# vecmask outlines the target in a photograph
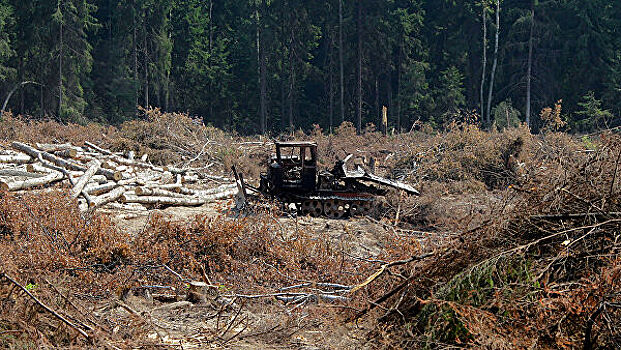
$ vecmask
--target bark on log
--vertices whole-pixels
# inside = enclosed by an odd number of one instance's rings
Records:
[[[136,203],[154,205],[186,206],[198,206],[203,204],[207,201],[202,198],[177,198],[173,197],[151,196],[139,196],[126,193],[122,195],[121,201],[125,203]]]
[[[92,198],[91,202],[89,205],[90,208],[93,209],[100,207],[110,202],[116,201],[123,195],[125,191],[125,187],[118,187],[111,191],[98,197]]]
[[[0,176],[18,176],[32,178],[37,178],[45,176],[46,175],[15,169],[0,169]]]
[[[70,193],[71,198],[77,198],[83,190],[85,186],[91,178],[100,167],[101,163],[95,159],[94,161],[90,162],[87,169],[82,177],[80,178],[72,189]]]
[[[56,181],[62,180],[65,176],[61,173],[55,172],[42,177],[34,178],[29,179],[20,181],[12,181],[0,180],[0,188],[5,191],[13,191],[25,189],[49,184]]]
[[[74,149],[64,149],[66,150],[61,150],[53,152],[56,155],[65,158],[76,158],[78,154],[78,152]]]
[[[91,176],[91,181],[94,182],[96,182],[100,184],[107,183],[108,181],[106,177],[102,175],[96,175],[98,174]]]
[[[102,148],[90,142],[86,141],[85,145],[106,155],[111,157],[112,160],[118,163],[123,165],[134,166],[148,169],[156,171],[163,172],[168,171],[168,167],[158,167],[151,164],[133,159],[128,159],[118,155],[108,150]]]
[[[0,155],[0,163],[5,163],[24,164],[29,163],[33,161],[32,157],[29,156],[25,154],[16,154],[12,155]]]
[[[214,188],[200,191],[196,191],[197,194],[202,194],[206,195],[211,194],[224,192],[224,191],[237,188],[237,184],[225,184]]]
[[[109,182],[99,185],[89,185],[85,187],[84,191],[91,195],[99,195],[110,191],[119,186],[120,186],[118,183],[114,182]]]
[[[141,196],[159,196],[164,197],[185,198],[189,198],[185,194],[177,193],[163,189],[155,187],[155,188],[141,186],[136,188],[135,191],[136,195]]]
[[[47,174],[55,172],[55,171],[47,167],[46,167],[39,163],[35,163],[31,164],[26,165],[26,171],[32,173],[45,173]]]
[[[198,181],[199,180],[199,176],[197,175],[186,175],[182,177],[182,183],[193,183]]]
[[[69,143],[61,144],[52,144],[40,143],[36,143],[36,148],[42,151],[53,153],[53,152],[62,151],[70,149],[72,149],[76,151],[76,153],[84,151],[79,147],[73,146],[73,145]]]
[[[101,162],[101,167],[106,169],[115,170],[119,166],[115,162],[108,160]]]
[[[228,190],[214,194],[206,195],[197,194],[197,196],[206,202],[209,201],[222,199],[227,198],[229,198],[235,195],[239,191],[235,188],[233,188]]]
[[[49,161],[59,166],[68,170],[86,171],[88,169],[81,165],[66,160],[58,157],[50,153],[38,150],[28,145],[18,142],[13,142],[12,147],[25,153],[35,158],[39,158],[40,155],[44,159]],[[99,168],[97,174],[103,175],[112,180],[116,181],[121,180],[122,176],[120,172]]]

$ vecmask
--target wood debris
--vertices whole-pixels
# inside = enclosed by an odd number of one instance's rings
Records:
[[[171,166],[157,166],[147,162],[148,155],[137,156],[131,151],[126,153],[127,157],[120,153],[116,153],[89,142],[82,147],[67,143],[59,144],[46,144],[38,143],[34,146],[19,142],[12,142],[9,149],[0,149],[0,189],[7,191],[19,191],[64,184],[70,186],[70,198],[78,198],[81,211],[93,210],[112,203],[127,205],[131,203],[148,206],[199,206],[211,201],[232,197],[237,193],[237,187],[234,183],[222,184],[214,188],[206,185],[214,178],[227,183],[227,178],[219,175],[209,174],[190,168],[179,168]]]

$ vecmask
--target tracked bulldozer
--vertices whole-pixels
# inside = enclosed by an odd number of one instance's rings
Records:
[[[381,177],[359,167],[354,171],[347,170],[346,163],[351,156],[339,161],[329,170],[318,170],[317,144],[313,142],[275,142],[275,154],[271,157],[267,171],[261,174],[258,192],[283,202],[288,209],[294,205],[299,214],[317,217],[322,215],[336,219],[348,216],[365,215],[371,213],[376,197],[385,195],[388,188],[404,191],[409,194],[418,195],[418,191],[410,185]]]

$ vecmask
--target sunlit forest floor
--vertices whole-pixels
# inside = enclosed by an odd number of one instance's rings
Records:
[[[383,135],[369,126],[362,136],[347,122],[330,134],[318,128],[280,138],[318,142],[320,166],[326,168],[353,153],[353,163],[364,165],[374,158],[378,175],[407,182],[420,190],[420,197],[394,193],[378,199],[371,215],[337,220],[293,215],[283,212],[280,205],[257,196],[245,212],[234,211],[234,200],[220,200],[196,207],[153,207],[144,213],[108,206],[85,217],[63,186],[23,192],[3,192],[0,197],[0,342],[2,348],[135,348],[170,349],[215,348],[333,349],[358,348],[473,348],[504,349],[613,348],[621,346],[621,257],[621,211],[619,169],[621,158],[621,137],[611,132],[578,136],[550,130],[534,136],[526,127],[486,131],[473,124],[456,122],[439,132],[423,127],[408,133]],[[0,140],[7,149],[10,141],[84,144],[86,140],[111,150],[147,154],[154,164],[203,168],[216,179],[229,177],[232,164],[255,186],[273,148],[272,138],[242,137],[200,124],[183,114],[167,114],[151,109],[143,119],[127,122],[117,127],[64,125],[51,121],[31,121],[5,114],[0,129]],[[208,291],[196,300],[196,285]]]

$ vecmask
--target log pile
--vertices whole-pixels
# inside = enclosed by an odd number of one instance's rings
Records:
[[[34,146],[19,142],[12,142],[9,148],[0,149],[0,189],[4,191],[22,191],[65,184],[70,187],[69,194],[71,198],[77,198],[82,211],[93,211],[110,203],[134,203],[146,206],[199,206],[211,201],[231,197],[237,193],[236,183],[219,183],[219,187],[211,188],[206,184],[214,177],[225,178],[197,172],[193,169],[188,169],[164,166],[156,166],[150,163],[146,154],[138,158],[131,150],[126,154],[113,152],[88,142],[82,147],[67,144],[42,144],[38,143]]]

